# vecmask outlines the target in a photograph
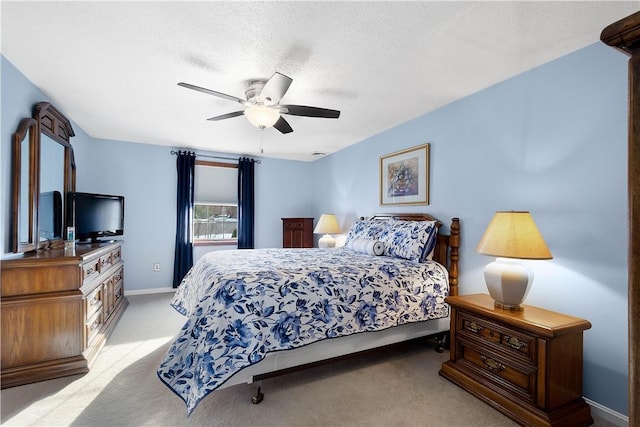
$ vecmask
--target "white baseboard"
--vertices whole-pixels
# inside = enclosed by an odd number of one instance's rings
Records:
[[[152,294],[165,293],[175,292],[176,290],[175,288],[169,287],[164,287],[162,288],[154,288],[135,290],[126,290],[125,288],[125,296],[140,295]]]
[[[591,408],[592,417],[594,415],[604,420],[614,424],[619,427],[629,427],[629,417],[622,414],[586,398],[584,398],[585,401]]]

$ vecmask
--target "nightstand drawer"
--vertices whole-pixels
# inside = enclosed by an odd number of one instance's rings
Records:
[[[464,335],[466,334],[477,338],[482,342],[491,343],[497,348],[510,353],[517,357],[524,358],[534,364],[537,362],[535,341],[535,337],[509,329],[497,323],[478,318],[478,317],[463,312],[458,315],[459,324],[457,326],[458,330]]]
[[[460,359],[456,362],[468,365],[469,370],[491,382],[498,388],[517,395],[519,398],[534,404],[536,398],[536,377],[537,371],[536,367],[532,365],[515,363],[514,361],[476,345],[473,342],[461,339],[458,344]]]

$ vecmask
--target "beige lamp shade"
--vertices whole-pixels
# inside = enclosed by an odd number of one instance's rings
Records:
[[[552,255],[536,225],[529,211],[497,211],[476,248],[476,252],[491,256],[524,259],[553,259]]]
[[[314,230],[314,234],[336,234],[341,232],[336,216],[333,214],[322,214]]]

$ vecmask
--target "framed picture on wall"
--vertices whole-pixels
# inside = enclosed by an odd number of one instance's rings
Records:
[[[380,157],[380,205],[416,205],[429,204],[429,143],[414,147]]]

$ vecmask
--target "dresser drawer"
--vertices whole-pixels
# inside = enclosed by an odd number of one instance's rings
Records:
[[[458,343],[458,348],[460,359],[456,362],[461,364],[466,365],[468,370],[483,378],[493,383],[496,388],[507,391],[518,396],[519,398],[532,403],[536,403],[536,388],[537,370],[534,365],[516,363],[515,361],[477,345],[473,342],[461,338]]]
[[[121,257],[121,247],[119,247],[110,253],[112,258],[111,261],[113,265],[115,265],[120,261]]]
[[[92,316],[87,318],[86,325],[87,347],[89,347],[93,345],[99,336],[102,328],[103,322],[103,315],[102,310],[99,310],[92,315]],[[99,306],[102,308],[102,305]]]
[[[103,256],[99,258],[99,264],[100,272],[104,272],[105,271],[110,267],[112,266],[112,254],[110,253],[108,254]]]
[[[300,229],[304,228],[304,223],[300,222],[288,222],[284,224],[285,229],[287,230],[291,230]]]
[[[82,276],[83,283],[90,279],[99,275],[100,273],[100,259],[95,259],[82,265],[83,273],[83,278]]]
[[[123,282],[121,281],[115,284],[114,295],[114,307],[117,306],[124,296],[124,289]]]
[[[91,318],[95,312],[101,310],[103,302],[103,291],[102,286],[98,286],[95,290],[90,293],[85,299],[85,308],[86,318]]]
[[[122,281],[123,279],[123,269],[121,266],[113,275],[113,279],[114,283],[117,283]]]
[[[471,336],[483,343],[489,344],[499,349],[517,357],[525,359],[533,364],[537,363],[536,340],[534,336],[528,335],[505,327],[497,323],[482,319],[467,313],[462,312],[458,314],[458,323],[457,327],[462,336]]]

